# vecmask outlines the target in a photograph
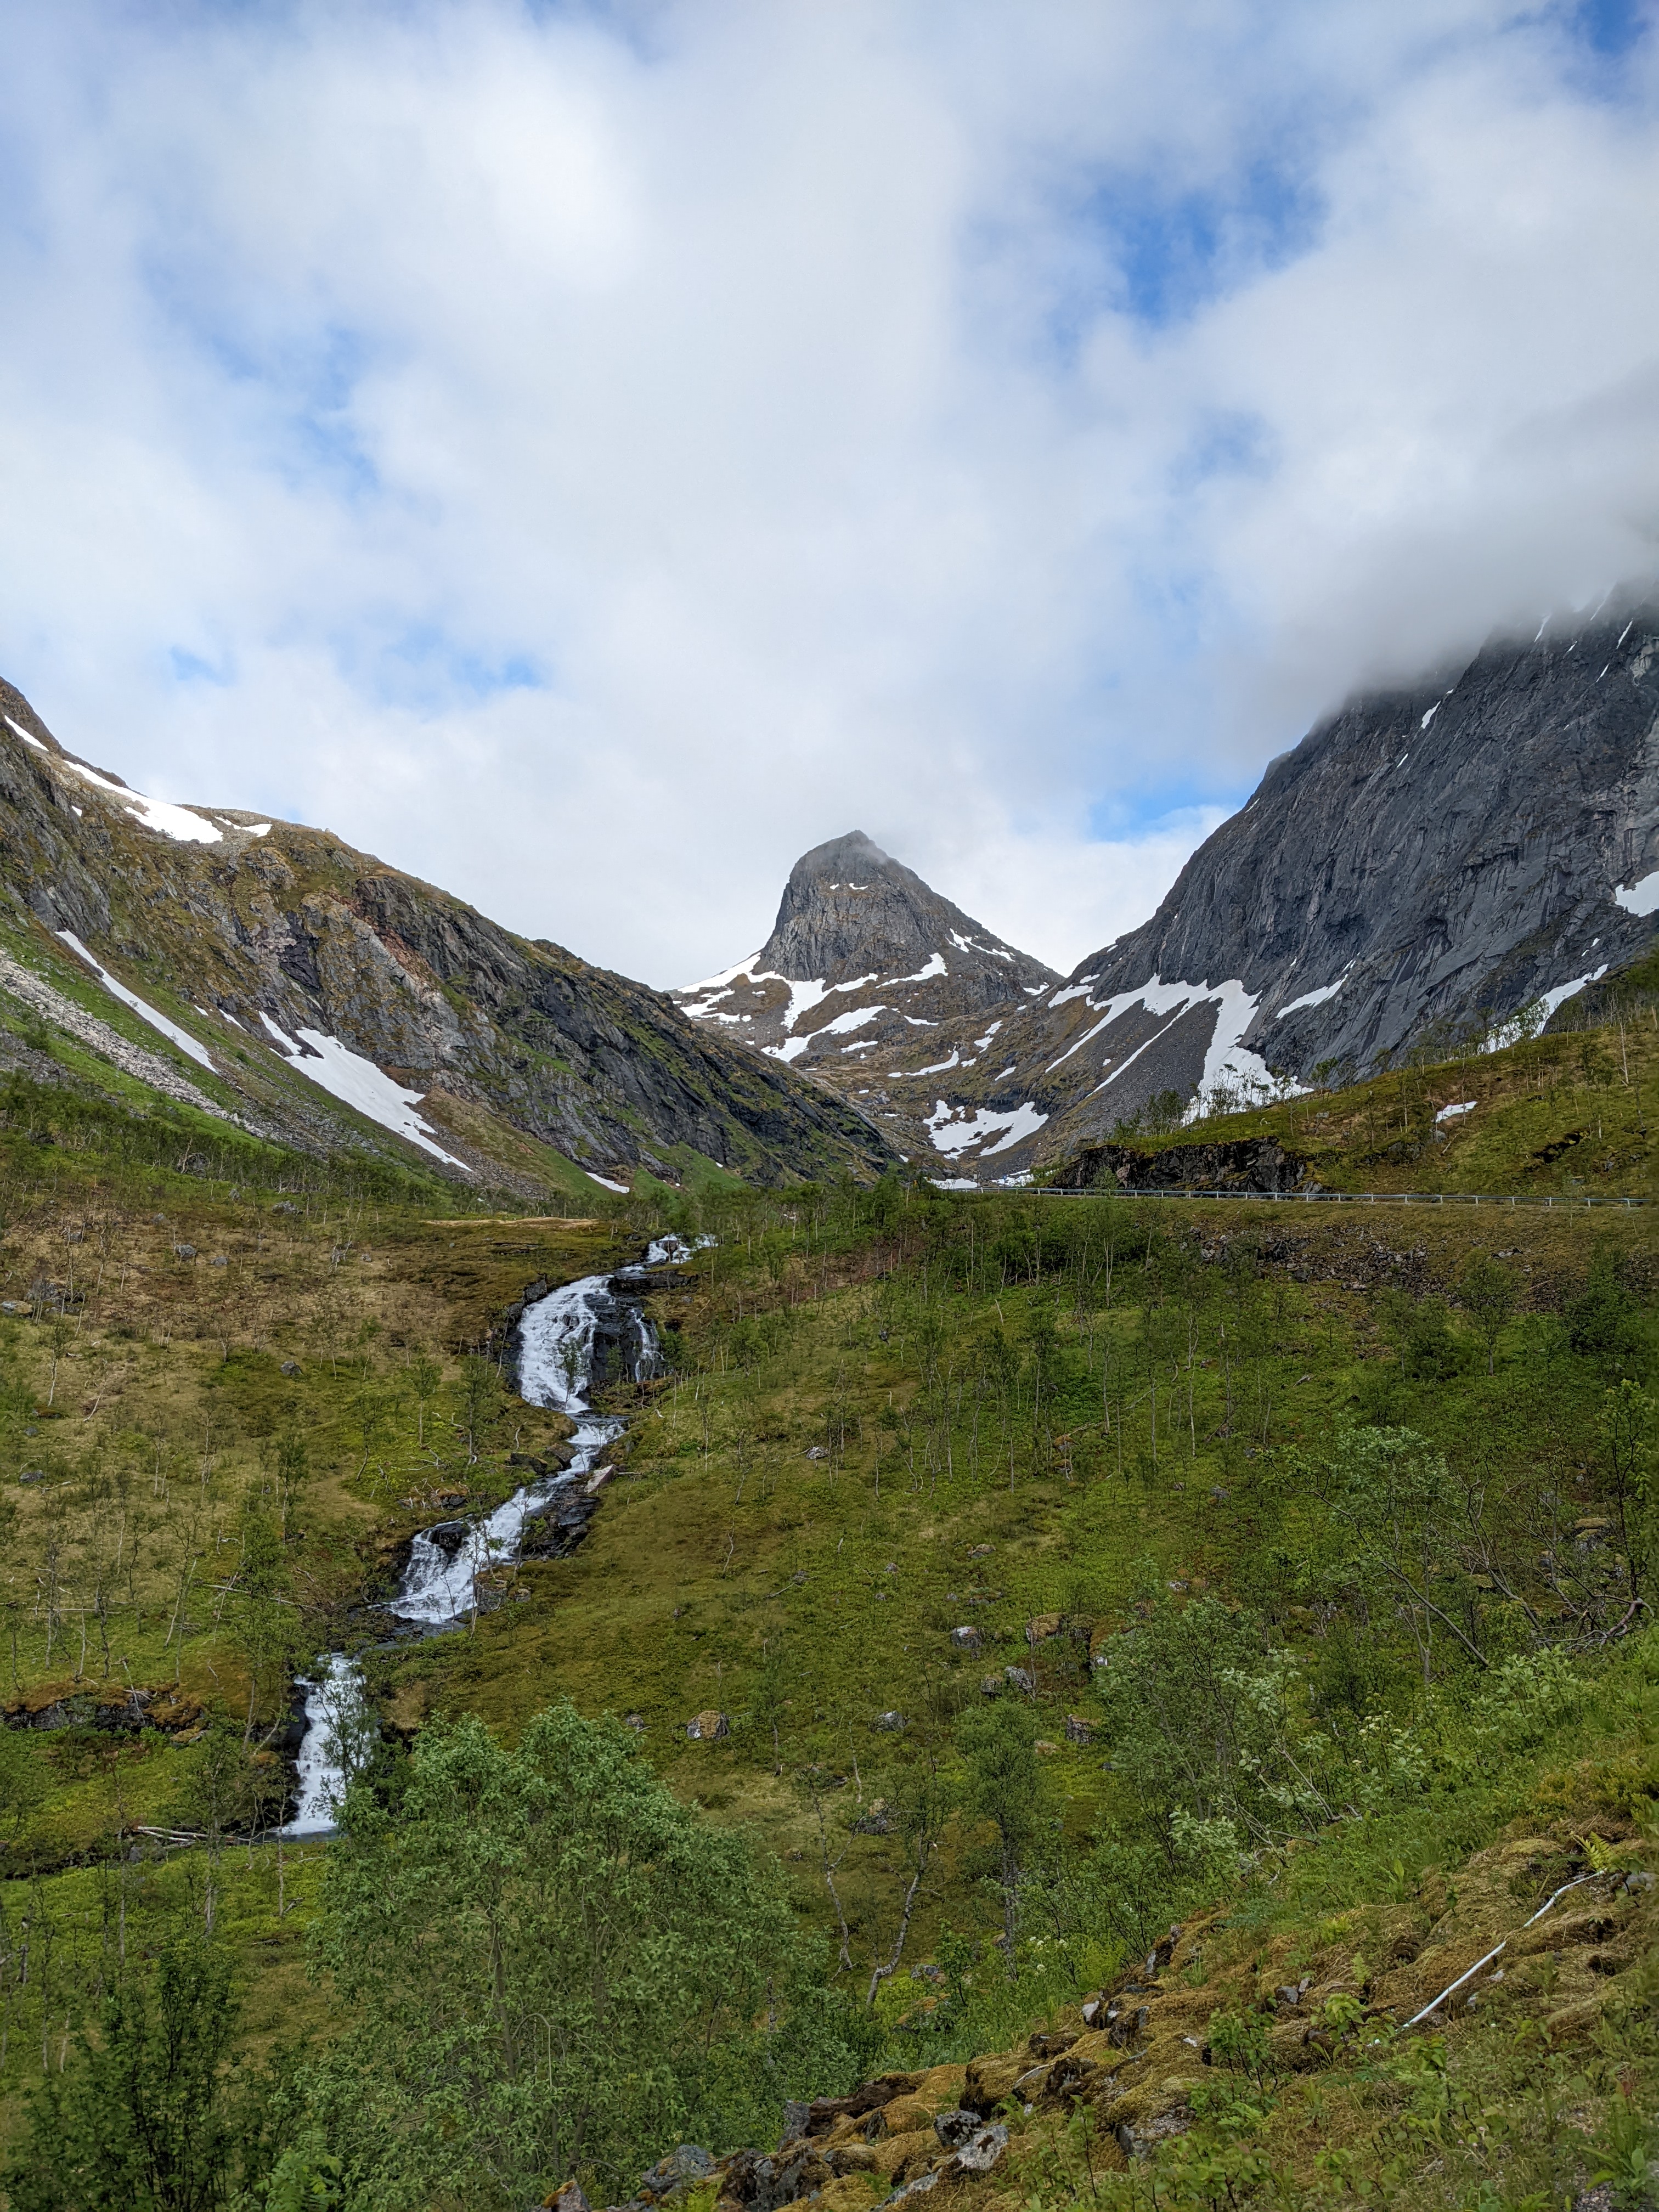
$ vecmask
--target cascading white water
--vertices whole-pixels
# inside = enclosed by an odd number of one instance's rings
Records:
[[[628,1370],[636,1382],[651,1374],[656,1364],[656,1336],[637,1307],[617,1300],[610,1286],[661,1266],[680,1264],[713,1238],[701,1237],[694,1245],[672,1236],[651,1243],[642,1261],[610,1275],[590,1276],[556,1290],[526,1310],[520,1324],[519,1383],[526,1401],[563,1413],[574,1420],[573,1459],[562,1474],[526,1484],[483,1522],[470,1524],[453,1545],[428,1529],[415,1536],[399,1593],[387,1608],[402,1620],[435,1629],[463,1619],[477,1606],[477,1577],[516,1557],[527,1521],[558,1498],[583,1489],[605,1450],[626,1425],[618,1419],[592,1414],[586,1393],[592,1386],[594,1346],[605,1325],[634,1339]],[[360,1668],[345,1654],[325,1655],[319,1676],[304,1685],[307,1730],[297,1757],[300,1806],[282,1833],[294,1837],[331,1832],[367,1717]]]
[[[349,1771],[359,1762],[369,1720],[364,1705],[361,1672],[356,1662],[342,1652],[324,1656],[319,1675],[304,1683],[306,1729],[297,1758],[298,1802],[293,1817],[278,1832],[289,1838],[321,1835],[333,1832]]]

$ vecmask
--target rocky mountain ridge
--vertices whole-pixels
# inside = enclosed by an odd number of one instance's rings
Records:
[[[989,1020],[963,1015],[922,1033],[872,1029],[852,1074],[845,1051],[815,1056],[817,1073],[876,1115],[911,1157],[934,1161],[951,1181],[1004,1180],[1103,1141],[1158,1102],[1219,1111],[1321,1077],[1362,1075],[1397,1056],[1558,1017],[1577,994],[1643,956],[1659,929],[1659,599],[1626,592],[1587,619],[1547,623],[1531,641],[1496,640],[1461,668],[1349,703],[1270,765],[1253,797],[1195,853],[1152,920],[1080,963],[1059,988],[1012,995]],[[730,1002],[713,994],[687,1008],[701,1019]],[[835,950],[855,970],[860,942],[849,934]]]
[[[20,1033],[45,1021],[151,1089],[306,1151],[377,1151],[468,1183],[532,1194],[552,1188],[621,1187],[641,1166],[671,1181],[708,1164],[757,1182],[881,1170],[890,1151],[868,1118],[830,1093],[690,1022],[661,995],[546,942],[515,937],[463,902],[317,830],[219,807],[191,809],[153,800],[64,749],[18,690],[0,684],[0,1008],[14,1066],[34,1049]]]

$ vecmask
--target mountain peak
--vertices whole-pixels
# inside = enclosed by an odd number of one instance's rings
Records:
[[[916,884],[921,880],[890,857],[861,830],[853,830],[811,849],[796,861],[788,879],[791,885],[866,871],[873,873],[892,871]]]
[[[732,1025],[743,1041],[778,1059],[835,1061],[850,1073],[915,1039],[915,1033],[1018,1005],[1060,980],[1054,971],[997,937],[856,830],[810,849],[791,868],[771,936],[750,961],[675,996],[691,1018]]]

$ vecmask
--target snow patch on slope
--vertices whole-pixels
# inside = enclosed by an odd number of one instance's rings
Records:
[[[1298,997],[1279,1010],[1275,1018],[1281,1019],[1298,1011],[1320,1006],[1327,1002],[1341,990],[1348,970],[1346,967],[1341,975],[1331,984],[1310,991]]]
[[[1480,1048],[1487,1052],[1500,1050],[1520,1041],[1526,1035],[1543,1028],[1561,1004],[1608,973],[1607,963],[1590,972],[1542,993],[1536,1000],[1489,1031]],[[1529,1017],[1534,1028],[1524,1017]]]
[[[154,799],[62,755],[56,763],[69,774],[109,795],[146,827],[176,842],[209,843],[222,842],[223,831],[196,812],[172,803]],[[12,722],[11,727],[40,750],[46,750]]]
[[[959,1110],[940,1099],[926,1121],[934,1149],[945,1158],[951,1158],[996,1134],[999,1141],[986,1146],[980,1158],[988,1158],[1036,1133],[1049,1117],[1027,1101],[1010,1111],[983,1108],[969,1118],[957,1120]]]
[[[1243,1048],[1241,1042],[1255,1017],[1261,996],[1247,990],[1240,979],[1227,979],[1212,987],[1208,982],[1164,981],[1156,975],[1145,984],[1115,994],[1103,1003],[1088,1002],[1102,1017],[1062,1059],[1133,1007],[1141,1006],[1152,1015],[1176,1018],[1196,1006],[1212,1003],[1218,1012],[1196,1091],[1185,1118],[1191,1121],[1209,1109],[1213,1095],[1236,1087],[1267,1091],[1275,1096],[1302,1095],[1301,1087],[1284,1085],[1257,1054]],[[1097,1091],[1115,1083],[1156,1038],[1149,1038],[1096,1086]],[[1056,997],[1078,996],[1079,986]],[[1172,1021],[1156,1035],[1164,1036]]]
[[[144,1001],[105,969],[74,933],[62,929],[56,933],[98,976],[103,987],[210,1073],[215,1073],[214,1063],[206,1050],[195,1037]]]
[[[942,955],[936,951],[931,955],[922,969],[913,975],[890,978],[887,988],[915,983],[946,975],[948,971],[945,962]]]
[[[351,1051],[339,1040],[312,1028],[300,1027],[292,1039],[263,1010],[258,1016],[276,1048],[295,1070],[343,1103],[388,1130],[406,1139],[440,1161],[471,1172],[465,1163],[442,1151],[430,1130],[411,1109],[422,1102],[423,1094],[403,1088],[369,1060]]]
[[[1645,917],[1659,912],[1659,870],[1655,870],[1628,887],[1616,887],[1613,893],[1614,902],[1626,911],[1638,917]]]

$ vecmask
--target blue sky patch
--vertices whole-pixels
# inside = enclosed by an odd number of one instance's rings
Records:
[[[524,649],[495,654],[453,637],[440,622],[416,622],[379,646],[354,644],[340,650],[341,663],[350,679],[380,701],[422,712],[440,712],[477,704],[506,692],[548,689],[549,677],[537,656]]]
[[[1259,414],[1241,410],[1212,414],[1200,424],[1193,438],[1170,466],[1170,486],[1177,493],[1189,492],[1214,479],[1226,477],[1265,479],[1272,475],[1277,462],[1276,442],[1272,428]]]
[[[1285,264],[1316,245],[1323,216],[1323,201],[1303,177],[1281,163],[1263,157],[1219,184],[1171,191],[1164,178],[1149,173],[1102,182],[1083,209],[1084,221],[1097,233],[1102,304],[1154,329],[1176,325],[1251,278]]]
[[[1615,58],[1630,51],[1641,39],[1649,27],[1649,10],[1643,0],[1580,0],[1572,15],[1573,34],[1598,54]]]
[[[188,649],[175,646],[168,649],[167,661],[175,683],[183,685],[203,684],[222,688],[230,686],[235,677],[228,655],[216,665]]]

